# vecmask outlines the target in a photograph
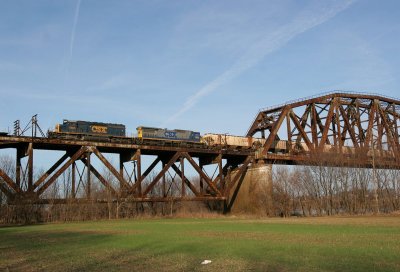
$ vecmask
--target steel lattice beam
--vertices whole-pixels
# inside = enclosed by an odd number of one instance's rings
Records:
[[[338,92],[316,97],[295,101],[281,106],[268,108],[259,112],[246,135],[256,137],[259,132],[265,139],[264,145],[256,154],[257,159],[273,161],[274,153],[273,145],[279,138],[281,146],[285,144],[287,147],[280,160],[294,164],[304,163],[301,155],[312,159],[325,155],[337,158],[339,156],[358,158],[358,162],[354,166],[368,167],[371,163],[372,157],[372,149],[377,150],[380,155],[377,166],[382,168],[393,167],[400,168],[398,161],[400,147],[399,142],[399,131],[400,101],[394,99],[374,95],[352,94]]]

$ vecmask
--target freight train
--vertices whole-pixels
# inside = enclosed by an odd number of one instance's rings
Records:
[[[76,121],[64,120],[62,124],[57,124],[55,130],[48,132],[48,138],[109,142],[117,143],[134,144],[165,145],[186,146],[208,148],[216,148],[220,147],[234,149],[251,149],[256,150],[256,155],[262,149],[258,149],[265,144],[266,139],[250,137],[245,137],[222,134],[216,134],[208,133],[201,136],[200,132],[196,132],[188,130],[178,130],[180,129],[171,130],[159,128],[141,126],[137,128],[137,137],[127,137],[126,132],[125,125],[119,124],[80,121]],[[278,153],[287,153],[291,150],[298,152],[309,152],[310,148],[303,142],[299,143],[279,140],[273,142],[269,150]],[[345,154],[355,154],[356,150],[354,147],[342,147],[341,152]],[[369,150],[367,155],[371,156],[374,151],[376,156],[382,156],[390,150],[373,151]],[[326,152],[334,151],[337,147],[330,145],[324,145],[323,150]],[[4,133],[0,132],[0,137],[9,133]]]
[[[121,124],[103,123],[98,122],[78,121],[64,120],[62,124],[57,124],[55,130],[48,132],[48,138],[96,141],[102,141],[119,143],[163,145],[169,144],[178,145],[187,145],[201,147],[207,147],[212,148],[221,146],[238,149],[256,149],[265,144],[265,139],[246,137],[234,136],[223,134],[213,134],[209,133],[201,136],[199,132],[188,130],[184,130],[176,129],[172,130],[152,127],[139,126],[137,129],[137,137],[127,137],[125,126]],[[273,143],[272,149],[283,153],[287,147],[286,141],[277,141]]]

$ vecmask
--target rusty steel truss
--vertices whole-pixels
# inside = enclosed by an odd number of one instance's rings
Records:
[[[249,150],[236,150],[227,148],[189,147],[183,147],[178,143],[169,143],[169,145],[139,145],[101,142],[64,140],[39,137],[11,136],[0,136],[0,148],[12,148],[16,150],[16,162],[15,173],[13,179],[4,169],[0,170],[0,189],[8,198],[9,203],[64,203],[68,201],[105,201],[92,194],[91,186],[94,181],[98,181],[108,193],[113,201],[152,202],[181,201],[217,201],[225,204],[225,209],[231,207],[238,190],[237,186],[243,179],[247,169],[253,158]],[[34,150],[53,150],[65,152],[50,168],[35,179],[34,174]],[[57,199],[46,193],[52,185],[66,173],[71,181],[68,198]],[[105,157],[106,153],[117,154],[119,158],[119,167],[113,166],[112,162]],[[144,167],[143,162],[143,157],[150,157],[154,160]],[[185,170],[188,165],[194,170],[195,174],[187,175]],[[216,168],[212,175],[205,170],[206,165]],[[95,166],[92,162],[94,156],[100,162]],[[127,163],[134,164],[133,169],[128,169]],[[79,186],[85,190],[78,196]],[[26,163],[22,163],[23,158]]]
[[[247,136],[257,136],[265,139],[265,144],[256,152],[256,158],[278,163],[299,164],[319,163],[326,165],[341,165],[346,164],[353,167],[367,167],[400,168],[399,154],[400,101],[393,98],[384,97],[377,95],[341,92],[333,92],[316,97],[307,98],[262,110],[258,113],[254,121],[248,131]],[[274,151],[279,144],[286,147],[278,154]]]
[[[262,147],[241,148],[230,146],[193,145],[176,142],[164,142],[149,144],[134,144],[45,138],[37,123],[36,115],[31,122],[31,126],[22,130],[16,121],[14,135],[0,135],[0,149],[14,149],[16,156],[14,170],[0,168],[0,190],[7,198],[9,203],[64,203],[68,201],[107,201],[91,189],[98,183],[111,201],[153,202],[180,201],[203,201],[223,203],[226,211],[232,207],[248,168],[253,164],[287,164],[298,165],[315,164],[329,166],[400,168],[399,139],[400,111],[400,101],[377,95],[334,92],[316,97],[308,98],[261,110],[257,115],[246,136],[261,138]],[[36,150],[61,151],[62,155],[45,171],[34,174],[34,154]],[[64,191],[64,196],[57,198],[49,192],[53,185],[63,178],[70,181]],[[118,155],[118,166],[108,159],[106,154]],[[25,137],[22,132],[31,129],[32,133]],[[211,175],[206,168],[215,169]]]

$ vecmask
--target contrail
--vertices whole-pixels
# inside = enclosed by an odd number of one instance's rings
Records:
[[[332,8],[325,10],[316,10],[318,11],[309,10],[299,16],[292,22],[279,28],[275,31],[267,35],[258,42],[251,46],[243,56],[239,59],[227,70],[210,82],[208,83],[187,99],[181,109],[166,120],[162,125],[163,128],[165,125],[174,121],[184,113],[189,110],[203,97],[214,91],[222,85],[232,80],[250,68],[254,66],[266,56],[282,47],[296,36],[329,20],[342,11],[348,8],[355,0],[351,0],[340,4]]]
[[[69,49],[69,55],[67,61],[65,77],[65,82],[67,81],[69,74],[69,69],[73,54],[73,50],[75,37],[76,29],[78,23],[80,8],[81,4],[81,0],[78,0],[77,2],[74,19],[73,26],[71,34],[70,44]]]

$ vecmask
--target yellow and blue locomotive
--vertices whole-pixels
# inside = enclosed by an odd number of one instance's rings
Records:
[[[171,130],[159,128],[149,127],[145,127],[141,126],[137,128],[138,137],[139,139],[162,140],[178,141],[191,142],[199,143],[201,138],[200,136],[200,132],[196,132],[188,130],[181,130],[177,129]]]
[[[57,124],[55,130],[47,134],[51,138],[58,138],[81,139],[92,139],[90,138],[97,139],[115,137],[126,137],[125,126],[121,124],[104,123],[98,122],[79,121],[63,120],[63,124]]]

